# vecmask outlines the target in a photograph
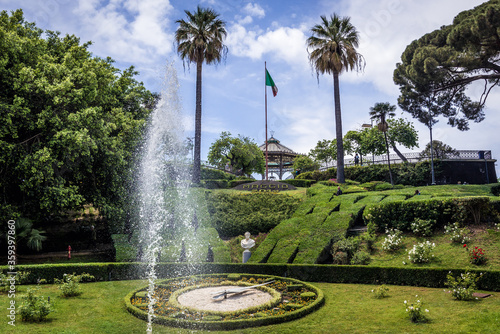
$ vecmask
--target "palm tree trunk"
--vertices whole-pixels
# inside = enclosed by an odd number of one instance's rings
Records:
[[[334,87],[334,93],[335,115],[336,132],[337,146],[337,183],[345,183],[344,164],[343,139],[342,127],[341,114],[340,95],[339,82],[339,75],[338,71],[333,73]]]
[[[391,185],[393,185],[393,181],[391,168],[390,163],[389,147],[388,143],[387,134],[385,131],[384,134],[385,139],[387,154],[388,164],[390,180]]]
[[[201,180],[201,118],[202,112],[201,108],[202,92],[202,63],[200,60],[197,64],[196,92],[196,99],[195,122],[195,131],[194,150],[193,169],[192,182],[195,184],[199,184]]]
[[[391,147],[392,147],[394,151],[403,162],[408,162],[407,158],[398,150],[394,142],[391,142]]]

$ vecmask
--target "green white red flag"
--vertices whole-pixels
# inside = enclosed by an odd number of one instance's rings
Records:
[[[266,86],[270,86],[272,88],[273,96],[276,96],[278,92],[278,89],[274,82],[266,68]]]

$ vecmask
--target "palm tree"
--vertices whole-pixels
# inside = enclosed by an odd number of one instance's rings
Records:
[[[339,82],[339,76],[343,71],[354,70],[358,71],[364,67],[364,57],[356,51],[359,43],[359,35],[356,29],[350,22],[350,17],[345,17],[341,18],[334,13],[328,20],[326,16],[321,16],[322,24],[315,25],[311,30],[312,36],[307,39],[307,48],[309,55],[309,60],[311,65],[316,72],[319,82],[319,75],[324,73],[333,74],[335,113],[337,148],[337,182],[341,183],[345,183],[344,168],[344,154],[343,150],[341,112]]]
[[[198,6],[196,11],[192,13],[186,10],[187,20],[180,19],[175,22],[180,25],[176,31],[175,38],[177,46],[177,52],[184,63],[196,63],[197,72],[196,83],[196,97],[195,128],[193,174],[192,178],[193,183],[200,184],[201,174],[201,118],[202,66],[203,62],[210,64],[218,64],[227,56],[227,47],[222,43],[227,34],[225,27],[226,23],[218,18],[220,15],[211,9],[202,8]]]
[[[394,117],[395,115],[396,106],[386,102],[384,103],[375,103],[374,107],[370,107],[370,113],[371,119],[377,120],[379,121],[378,128],[380,131],[384,133],[387,155],[389,173],[391,185],[393,185],[393,181],[391,169],[390,165],[389,148],[387,135],[388,125],[386,121],[387,117]]]

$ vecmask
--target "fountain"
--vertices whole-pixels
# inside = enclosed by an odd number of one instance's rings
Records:
[[[124,300],[130,313],[147,321],[147,333],[153,332],[153,323],[189,328],[210,329],[242,328],[292,320],[311,312],[322,305],[324,299],[321,291],[313,286],[288,278],[251,274],[208,274],[179,277],[181,273],[170,273],[173,279],[159,280],[155,269],[159,261],[194,262],[217,262],[210,242],[204,245],[201,240],[208,240],[202,235],[207,228],[196,213],[196,203],[192,198],[196,189],[190,187],[190,161],[183,137],[181,106],[177,92],[179,84],[174,66],[171,62],[166,68],[165,83],[160,100],[149,121],[145,142],[141,148],[142,159],[139,166],[137,191],[139,206],[139,260],[146,263],[147,286],[129,293]],[[241,242],[247,253],[255,244],[248,233],[247,238]]]
[[[141,149],[142,157],[139,170],[139,179],[138,190],[140,207],[139,211],[140,227],[140,247],[143,261],[147,263],[147,278],[149,283],[148,294],[149,299],[148,312],[148,332],[152,332],[152,320],[154,316],[154,305],[156,301],[154,295],[156,277],[155,268],[156,263],[161,257],[161,250],[164,240],[164,236],[170,228],[169,234],[174,237],[176,229],[191,229],[189,217],[193,217],[193,207],[190,203],[189,194],[189,165],[186,159],[186,144],[181,140],[183,136],[181,107],[177,91],[179,86],[175,69],[172,62],[166,67],[165,82],[158,106],[154,111],[149,122],[145,142]],[[182,245],[190,245],[193,241],[185,239],[193,233],[188,233],[178,239]],[[184,256],[190,256],[190,249],[183,247]],[[177,221],[184,226],[175,226]]]

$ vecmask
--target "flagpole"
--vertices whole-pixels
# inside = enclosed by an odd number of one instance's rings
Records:
[[[267,120],[267,84],[266,86],[267,73],[266,60],[265,62],[265,74],[264,72],[265,78],[265,127],[265,164],[266,168],[265,173],[265,180],[268,180],[268,139]]]

